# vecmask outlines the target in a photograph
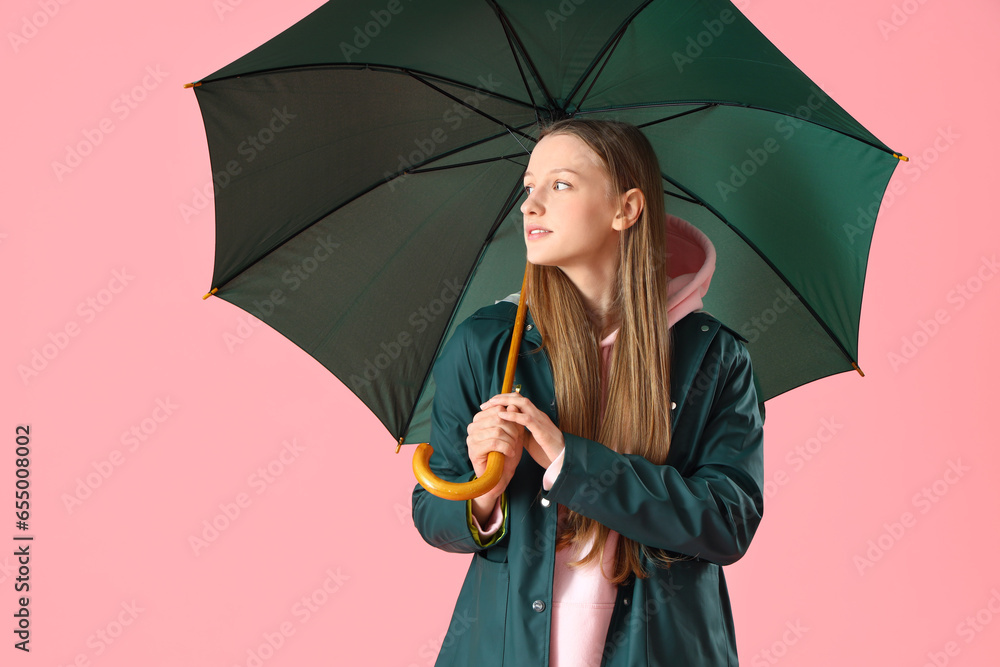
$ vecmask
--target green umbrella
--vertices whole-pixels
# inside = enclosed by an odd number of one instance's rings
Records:
[[[824,376],[856,368],[862,292],[875,215],[899,158],[784,57],[730,2],[721,0],[632,0],[541,5],[527,0],[440,0],[416,3],[390,0],[377,9],[360,2],[330,2],[242,58],[193,84],[205,123],[216,190],[216,251],[212,293],[251,313],[293,341],[337,376],[372,410],[400,443],[428,441],[434,388],[430,368],[456,325],[477,309],[518,290],[525,264],[520,211],[522,174],[541,125],[563,117],[614,118],[641,126],[660,156],[667,210],[701,228],[715,244],[720,260],[704,308],[747,338],[762,400]]]

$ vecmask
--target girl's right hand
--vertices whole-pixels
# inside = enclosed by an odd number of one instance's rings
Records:
[[[488,515],[512,478],[523,452],[525,432],[521,425],[501,419],[497,414],[507,408],[503,406],[492,406],[477,413],[468,427],[467,445],[469,458],[478,478],[485,472],[488,454],[492,451],[498,451],[504,455],[504,468],[499,483],[490,492],[473,500],[473,510],[479,520],[481,518],[478,510],[482,510],[484,515]]]

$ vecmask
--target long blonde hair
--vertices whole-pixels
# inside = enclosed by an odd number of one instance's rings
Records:
[[[636,126],[616,121],[564,119],[542,129],[538,138],[556,134],[571,134],[582,140],[599,156],[611,181],[609,194],[620,207],[620,196],[633,187],[641,190],[646,201],[637,222],[620,233],[618,263],[611,316],[621,322],[611,356],[604,415],[601,419],[601,367],[600,334],[587,313],[579,291],[559,267],[528,264],[527,301],[552,365],[560,430],[596,441],[620,453],[637,454],[659,465],[665,462],[670,444],[670,345],[667,312],[667,292],[665,211],[658,158],[648,140]],[[570,510],[565,528],[558,535],[558,548],[595,539],[589,552],[571,566],[603,561],[605,545],[610,529],[593,519]],[[613,573],[608,578],[618,585],[632,574],[645,579],[641,556],[668,566],[672,558],[619,534]]]

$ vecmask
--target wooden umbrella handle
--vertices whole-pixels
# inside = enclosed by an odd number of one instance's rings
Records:
[[[413,472],[418,482],[431,494],[442,498],[456,500],[466,500],[481,496],[493,489],[500,480],[504,466],[504,455],[495,451],[488,452],[487,467],[482,476],[465,483],[450,482],[437,477],[428,464],[434,448],[428,443],[422,443],[417,446],[412,462]],[[523,333],[526,316],[526,298],[527,269],[525,270],[521,291],[502,389],[502,393],[509,393],[512,389],[518,354]]]
[[[500,480],[504,466],[504,455],[496,451],[489,452],[487,460],[487,467],[483,475],[466,483],[449,482],[438,477],[430,469],[429,460],[433,452],[433,447],[428,443],[422,443],[417,445],[412,462],[414,474],[418,482],[431,494],[442,498],[454,500],[469,500],[485,494],[494,488]]]

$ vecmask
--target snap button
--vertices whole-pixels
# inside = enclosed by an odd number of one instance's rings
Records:
[[[527,332],[528,331],[532,330],[533,326],[532,324],[528,324],[526,327]]]
[[[708,325],[704,324],[701,327],[701,331],[705,332],[709,331],[710,327]]]
[[[671,401],[671,409],[676,409],[676,402]]]
[[[540,600],[535,600],[532,604],[532,609],[537,612],[542,613],[545,609],[545,605],[544,601]]]
[[[626,597],[625,599],[624,597],[623,603],[625,606],[629,606],[630,604],[630,598]]]
[[[551,505],[551,501],[550,501],[546,498],[541,498],[540,503],[543,507],[548,507]]]

